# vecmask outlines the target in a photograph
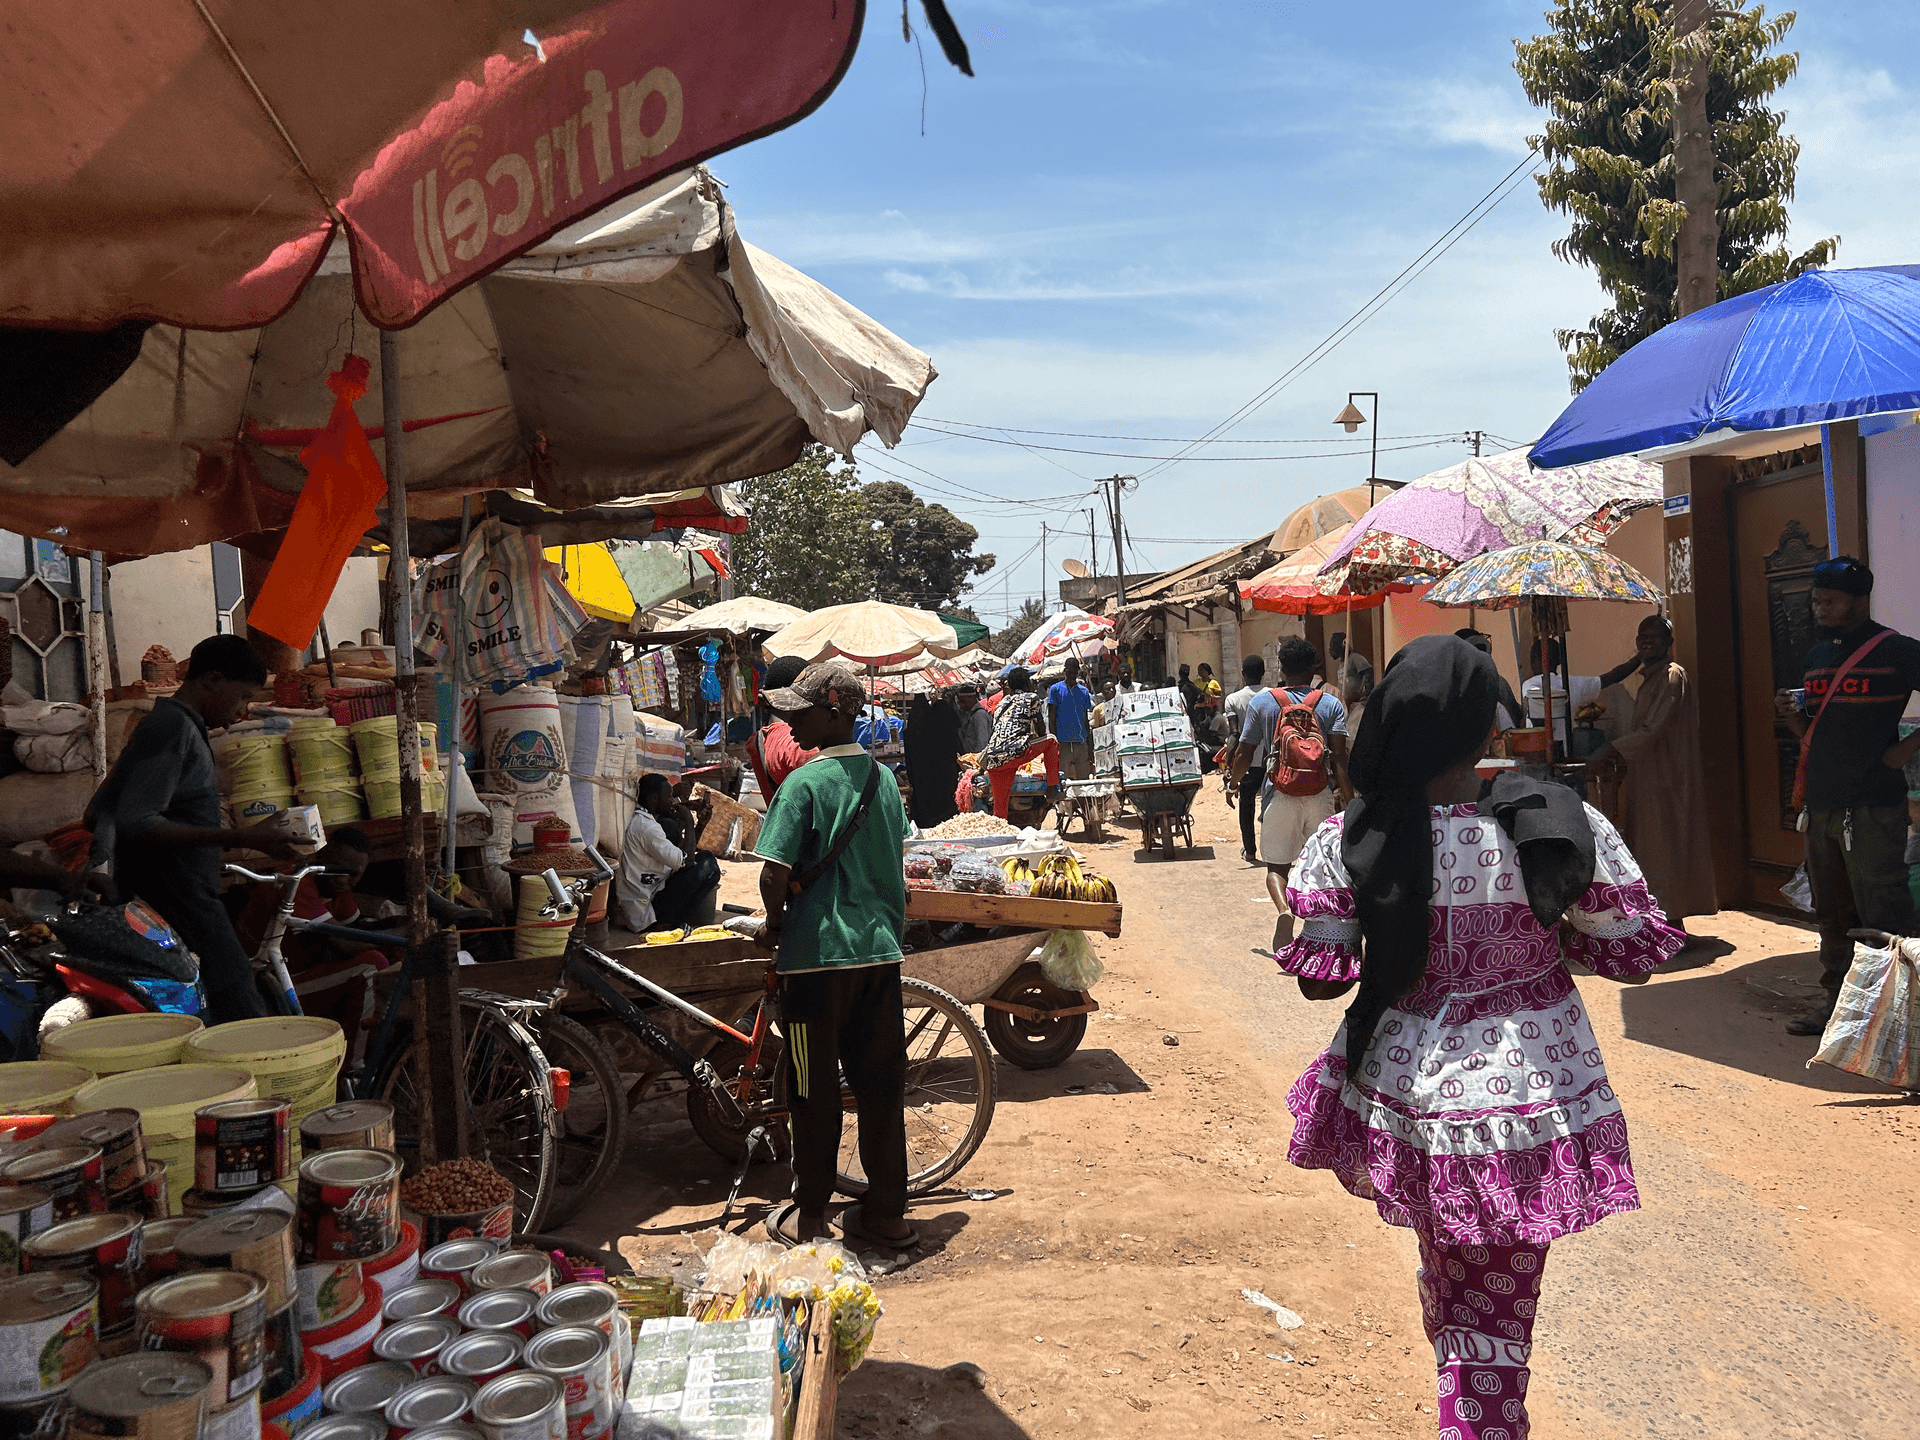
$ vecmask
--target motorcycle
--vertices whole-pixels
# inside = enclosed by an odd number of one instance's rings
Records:
[[[0,1061],[35,1059],[44,1037],[53,1030],[92,1016],[162,1012],[201,1015],[207,1006],[196,959],[156,911],[138,900],[120,904],[100,904],[79,900],[68,902],[46,918],[9,927],[0,941]]]

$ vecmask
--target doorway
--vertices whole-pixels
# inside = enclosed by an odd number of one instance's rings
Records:
[[[1798,756],[1798,739],[1773,711],[1774,692],[1801,686],[1805,656],[1815,640],[1809,597],[1814,566],[1828,555],[1822,472],[1817,462],[1741,484],[1732,489],[1735,547],[1733,570],[1747,861],[1754,898],[1764,904],[1783,903],[1778,891],[1805,858],[1791,797]]]

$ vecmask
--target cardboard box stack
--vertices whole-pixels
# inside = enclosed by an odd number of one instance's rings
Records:
[[[1182,707],[1177,687],[1118,695],[1108,707],[1115,723],[1103,728],[1112,732],[1111,749],[1124,785],[1155,785],[1201,777],[1199,755],[1189,720]],[[1100,732],[1096,732],[1096,769],[1099,762]]]

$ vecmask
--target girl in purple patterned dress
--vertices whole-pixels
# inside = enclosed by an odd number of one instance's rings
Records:
[[[1418,639],[1397,655],[1371,698],[1349,768],[1361,798],[1310,838],[1291,874],[1287,898],[1302,928],[1277,959],[1310,999],[1333,998],[1360,984],[1342,1030],[1288,1096],[1296,1124],[1288,1156],[1295,1166],[1330,1169],[1353,1195],[1374,1201],[1382,1219],[1419,1235],[1423,1321],[1436,1352],[1441,1440],[1524,1440],[1530,1336],[1549,1243],[1638,1204],[1623,1117],[1563,954],[1614,980],[1636,982],[1682,948],[1684,934],[1666,925],[1630,854],[1611,825],[1567,788],[1503,778],[1484,799],[1473,768],[1492,730],[1497,676],[1490,658],[1451,636]]]

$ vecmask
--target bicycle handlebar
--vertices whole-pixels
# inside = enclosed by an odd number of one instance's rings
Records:
[[[347,872],[331,870],[327,867],[315,865],[303,867],[297,871],[282,873],[262,873],[253,871],[234,863],[229,862],[224,865],[225,872],[258,883],[278,883],[288,881],[297,883],[315,874],[343,875]]]

